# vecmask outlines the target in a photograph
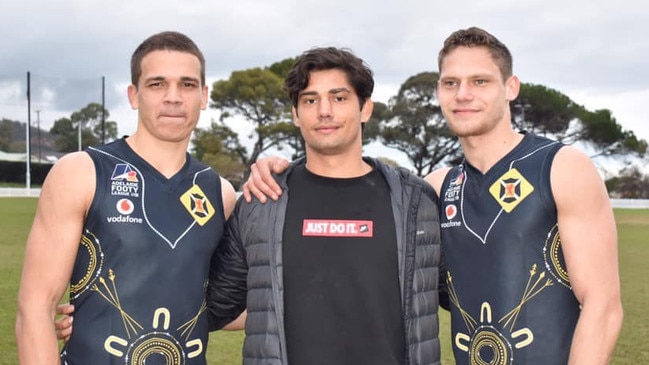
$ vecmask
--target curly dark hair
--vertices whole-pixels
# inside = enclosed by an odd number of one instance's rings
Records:
[[[318,47],[306,51],[296,59],[285,80],[285,86],[294,107],[297,107],[298,99],[300,92],[304,90],[308,85],[311,72],[334,69],[339,69],[346,73],[349,82],[358,96],[360,107],[364,105],[365,101],[371,97],[374,86],[373,72],[363,60],[353,54],[351,50],[343,48],[329,47]]]

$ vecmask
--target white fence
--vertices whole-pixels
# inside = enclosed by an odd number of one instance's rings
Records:
[[[615,208],[640,209],[649,209],[649,199],[611,199],[611,205]]]
[[[0,197],[39,197],[40,193],[40,188],[33,188],[29,189],[25,188],[12,188],[0,187]]]
[[[641,209],[649,209],[649,199],[611,199],[611,203],[614,208]],[[40,189],[32,188],[34,189],[18,188],[0,188],[0,197],[38,197],[40,193]]]

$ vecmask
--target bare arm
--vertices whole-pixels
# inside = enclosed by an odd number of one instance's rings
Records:
[[[67,288],[79,244],[86,212],[94,193],[95,176],[92,161],[86,153],[74,153],[66,156],[56,163],[48,175],[42,189],[32,227],[27,240],[22,277],[18,295],[18,309],[16,321],[16,335],[20,364],[25,365],[60,364],[54,321],[56,307]]]
[[[225,179],[221,178],[222,193],[222,197],[224,208],[224,214],[227,221],[232,212],[236,203],[237,199],[236,193],[231,183]]]
[[[289,161],[285,159],[277,157],[265,157],[257,160],[251,167],[251,171],[248,180],[243,184],[242,188],[244,197],[247,202],[251,202],[253,195],[259,199],[262,203],[266,202],[267,196],[273,200],[277,200],[282,191],[280,187],[276,182],[271,173],[282,173],[289,165]]]
[[[424,179],[426,181],[432,186],[439,197],[441,188],[443,181],[447,174],[450,170],[450,168],[446,167],[445,168],[441,168],[434,171],[427,175]]]
[[[573,338],[570,354],[569,364],[608,364],[612,355],[621,328],[623,313],[621,302],[617,252],[617,233],[614,217],[607,192],[600,176],[592,163],[587,156],[571,147],[564,147],[557,154],[552,167],[551,178],[552,190],[557,207],[559,234],[570,280],[574,293],[582,308]]]
[[[247,316],[247,311],[243,311],[239,317],[223,327],[222,329],[225,330],[232,331],[239,330],[243,330],[245,327],[245,323]]]

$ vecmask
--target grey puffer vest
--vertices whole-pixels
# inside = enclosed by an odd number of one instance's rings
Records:
[[[212,329],[218,329],[234,318],[247,306],[246,336],[243,349],[243,365],[287,365],[283,312],[282,237],[288,194],[286,179],[296,164],[305,163],[302,159],[277,178],[284,192],[277,202],[269,201],[265,205],[256,200],[249,204],[240,199],[228,223],[225,236],[213,259],[207,295],[209,316]],[[389,184],[397,236],[399,271],[403,308],[406,345],[406,365],[423,365],[440,364],[440,352],[438,314],[440,288],[443,293],[442,299],[446,301],[441,252],[437,195],[429,184],[404,169],[395,169],[375,159],[363,158],[382,172]]]

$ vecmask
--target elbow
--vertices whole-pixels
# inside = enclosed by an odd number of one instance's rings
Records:
[[[18,300],[17,307],[15,323],[15,333],[18,338],[22,332],[23,327],[24,329],[26,314],[26,309],[24,308],[24,304],[22,301]]]
[[[610,307],[608,313],[608,322],[612,332],[613,332],[617,335],[615,337],[619,336],[623,324],[624,312],[621,300],[617,299]]]
[[[26,326],[27,326],[26,319],[28,318],[23,307],[19,301],[18,308],[16,313],[15,326],[14,328],[15,334],[16,343],[19,349],[24,342],[26,331],[27,333]]]
[[[612,342],[615,343],[622,329],[624,313],[620,296],[616,296],[611,298],[597,309],[590,307],[596,310],[590,313],[597,313],[598,322],[601,323],[601,328],[606,337]]]

